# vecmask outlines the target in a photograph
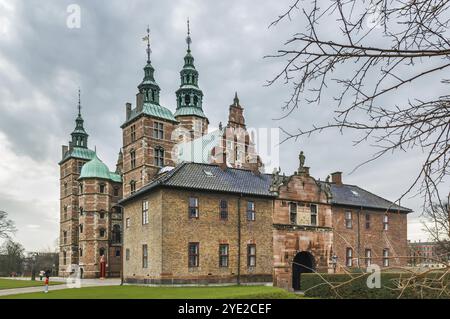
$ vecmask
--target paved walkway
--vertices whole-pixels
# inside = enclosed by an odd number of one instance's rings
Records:
[[[106,279],[102,280],[98,279],[81,279],[81,287],[111,286],[120,285],[120,279]],[[44,288],[43,281],[40,286],[34,287],[17,288],[9,289],[0,289],[0,297],[2,296],[18,294],[27,293],[42,292]],[[49,291],[59,290],[71,288],[66,284],[59,285],[49,286]],[[50,280],[61,282],[65,282],[66,280],[65,278],[55,277]],[[12,278],[8,277],[2,279],[23,280],[31,280],[28,278]],[[38,279],[37,282],[41,282]]]

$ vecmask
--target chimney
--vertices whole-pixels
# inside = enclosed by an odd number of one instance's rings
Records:
[[[73,145],[72,141],[69,141],[69,150],[72,150],[73,149]]]
[[[137,93],[136,98],[136,108],[138,113],[139,113],[143,110],[144,98],[143,94],[141,93]]]
[[[131,107],[132,107],[131,103],[126,103],[126,119],[127,121],[130,117],[131,113]]]
[[[333,172],[335,173],[331,173],[332,184],[333,183],[337,185],[342,185],[342,172]]]
[[[68,146],[64,145],[62,145],[62,157],[63,159],[68,150]]]

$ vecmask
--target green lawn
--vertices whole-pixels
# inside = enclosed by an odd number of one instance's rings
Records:
[[[77,288],[51,291],[51,287],[48,294],[42,293],[44,292],[13,295],[1,297],[7,299],[216,299],[220,298],[233,299],[284,299],[297,298],[297,295],[288,292],[279,288],[263,286],[252,286],[198,287],[157,287],[127,286],[109,286],[97,287]]]
[[[26,280],[3,279],[2,279],[0,279],[0,289],[6,289],[21,288],[28,287],[43,286],[44,284],[44,280],[42,281],[41,282],[38,278],[36,281]],[[53,282],[53,284],[50,280],[50,285],[57,285],[62,283],[57,282]]]

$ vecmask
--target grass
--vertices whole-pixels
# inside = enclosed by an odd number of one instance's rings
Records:
[[[22,288],[29,287],[44,286],[44,279],[43,281],[37,280],[36,281],[26,280],[4,279],[0,279],[0,290],[7,289]],[[50,280],[50,285],[57,285],[62,283],[57,282],[53,282],[53,284]]]
[[[0,297],[0,299],[99,299],[294,299],[298,296],[279,288],[266,286],[239,286],[211,287],[150,287],[125,285],[127,286],[109,286],[65,289],[52,291],[50,287],[48,295],[42,292],[13,295]]]

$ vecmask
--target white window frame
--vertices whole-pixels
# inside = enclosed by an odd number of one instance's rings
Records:
[[[144,200],[142,203],[142,225],[145,225],[149,223],[149,205],[148,200]]]

